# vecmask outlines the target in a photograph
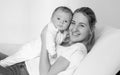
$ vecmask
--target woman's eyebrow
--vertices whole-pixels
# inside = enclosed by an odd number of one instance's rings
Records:
[[[78,24],[82,24],[87,25],[85,23],[81,22]]]

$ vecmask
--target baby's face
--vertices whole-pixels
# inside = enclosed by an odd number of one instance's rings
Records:
[[[54,14],[52,18],[52,21],[56,28],[60,29],[58,30],[63,30],[67,29],[70,24],[72,18],[72,14],[64,12],[65,11],[57,10]]]

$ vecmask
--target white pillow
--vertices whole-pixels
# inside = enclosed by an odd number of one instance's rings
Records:
[[[110,28],[106,28],[106,29],[99,37],[96,41],[97,41],[90,52],[88,54],[83,61],[82,61],[78,67],[78,69],[76,70],[74,75],[113,75],[117,72],[120,67],[120,30]]]

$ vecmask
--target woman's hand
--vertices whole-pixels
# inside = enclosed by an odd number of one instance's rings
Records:
[[[46,27],[42,30],[41,35],[41,39],[42,45],[46,46],[46,37],[47,27],[49,26],[44,26]]]

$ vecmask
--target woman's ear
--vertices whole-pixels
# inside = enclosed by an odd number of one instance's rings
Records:
[[[94,38],[95,26],[91,27],[90,37],[90,41],[93,41],[94,39]]]
[[[95,27],[94,25],[92,28],[91,26],[91,33],[94,33]]]
[[[87,44],[88,52],[89,52],[93,45],[95,40],[94,37],[95,26],[93,27],[91,27],[90,32],[90,34],[89,39]]]

